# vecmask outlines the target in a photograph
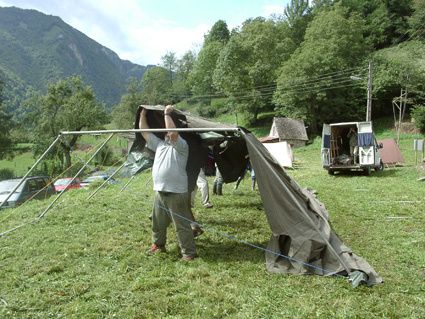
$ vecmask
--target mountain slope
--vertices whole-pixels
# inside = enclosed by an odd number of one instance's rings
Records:
[[[64,22],[58,17],[47,15],[34,10],[27,10],[11,7],[9,8],[0,8],[0,70],[6,75],[6,90],[18,86],[25,88],[31,87],[42,92],[47,88],[48,84],[72,75],[81,75],[85,82],[92,85],[97,97],[109,107],[118,102],[125,89],[129,76],[140,78],[147,67],[142,66],[120,59],[116,53],[96,42]],[[10,92],[5,92],[6,98],[5,102],[9,109],[14,109],[21,98],[16,99],[16,93],[22,97],[25,92],[20,89],[11,96]]]

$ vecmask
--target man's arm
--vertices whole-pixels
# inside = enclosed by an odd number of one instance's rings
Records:
[[[148,129],[149,127],[146,116],[147,110],[144,108],[143,108],[140,116],[139,123],[139,128],[142,129]],[[142,135],[147,143],[150,137],[150,132],[141,132]]]
[[[174,109],[172,105],[168,105],[165,107],[164,114],[165,128],[176,128],[175,124],[171,116],[171,112],[172,113]],[[168,132],[167,134],[171,142],[175,143],[177,140],[179,135],[178,132]]]

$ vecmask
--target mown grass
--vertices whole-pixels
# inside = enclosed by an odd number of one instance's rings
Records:
[[[233,239],[229,235],[265,247],[270,236],[270,229],[265,218],[259,193],[250,191],[250,182],[248,176],[241,184],[239,190],[234,191],[232,183],[224,185],[224,197],[212,196],[213,209],[203,210],[197,198],[195,211],[199,221],[207,230],[197,241],[199,256],[193,263],[180,262],[174,230],[169,229],[168,253],[155,256],[147,256],[144,251],[150,246],[150,223],[148,218],[152,203],[152,187],[150,173],[141,174],[123,191],[124,180],[103,190],[90,200],[86,199],[91,191],[78,190],[65,193],[56,206],[38,223],[28,224],[0,239],[0,317],[5,318],[221,318],[425,318],[425,265],[424,206],[425,184],[415,179],[423,173],[414,166],[411,136],[404,136],[400,144],[407,163],[404,167],[390,168],[369,177],[357,174],[328,175],[320,166],[320,140],[316,140],[312,145],[294,150],[298,168],[287,172],[304,187],[316,189],[319,198],[328,208],[333,228],[355,252],[366,259],[384,279],[386,283],[369,288],[362,286],[354,290],[346,280],[336,277],[302,276],[286,276],[267,273],[264,263],[264,253]],[[45,208],[52,199],[44,201],[33,201],[13,210],[2,210],[0,214],[0,232],[29,222]]]
[[[0,160],[0,169],[9,169],[13,171],[16,177],[17,176],[23,176],[34,163],[35,161],[34,157],[32,153],[33,152],[23,152],[25,153],[17,154],[12,160],[10,159],[6,159]]]

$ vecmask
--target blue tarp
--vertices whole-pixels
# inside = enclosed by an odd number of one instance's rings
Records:
[[[366,147],[373,146],[374,144],[374,138],[373,133],[359,133],[358,136],[358,146],[362,147]]]
[[[323,143],[323,147],[326,148],[330,148],[330,135],[324,135]]]

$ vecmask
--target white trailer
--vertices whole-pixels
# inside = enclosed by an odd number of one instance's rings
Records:
[[[351,122],[328,124],[323,124],[321,156],[323,166],[332,176],[334,172],[345,171],[363,171],[366,175],[370,175],[372,169],[375,169],[376,171],[383,170],[384,166],[378,148],[382,148],[382,144],[378,145],[372,129],[372,122]]]

